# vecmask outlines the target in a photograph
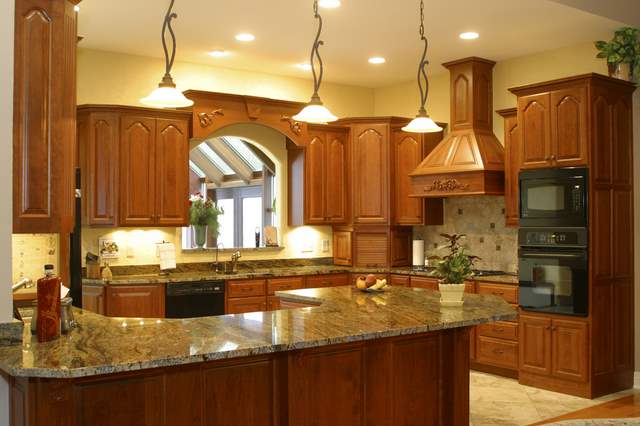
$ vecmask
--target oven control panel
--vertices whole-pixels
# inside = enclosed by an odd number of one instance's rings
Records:
[[[560,246],[583,247],[587,245],[587,235],[585,229],[560,229],[538,228],[521,228],[519,232],[519,246]]]

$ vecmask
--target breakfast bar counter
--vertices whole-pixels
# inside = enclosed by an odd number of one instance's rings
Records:
[[[63,424],[68,425],[219,425],[303,425],[404,424],[408,416],[435,416],[435,424],[468,424],[469,326],[516,317],[516,311],[502,299],[494,296],[467,294],[462,308],[440,307],[439,294],[430,290],[394,287],[382,293],[363,293],[349,286],[276,293],[285,302],[312,306],[266,312],[187,319],[110,318],[76,309],[77,329],[55,341],[42,344],[36,342],[26,327],[23,345],[0,348],[0,369],[11,383],[13,425]]]

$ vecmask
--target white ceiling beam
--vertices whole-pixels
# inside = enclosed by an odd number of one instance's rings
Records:
[[[207,140],[206,143],[215,153],[219,155],[222,159],[240,178],[243,181],[247,184],[251,182],[253,172],[249,166],[239,157],[237,153],[221,140],[214,138],[216,139]]]
[[[198,168],[200,168],[205,174],[207,179],[212,182],[219,186],[221,185],[224,180],[224,176],[223,172],[218,169],[200,150],[194,149],[189,153],[190,160],[194,162]]]

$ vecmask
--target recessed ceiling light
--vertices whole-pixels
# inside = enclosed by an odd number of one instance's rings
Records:
[[[225,57],[230,55],[230,52],[222,50],[214,50],[207,53],[211,56],[217,58]]]
[[[340,0],[319,0],[318,5],[323,8],[336,8],[342,5]]]
[[[79,12],[80,10],[80,6],[78,5],[74,5],[74,10],[75,12]]]
[[[382,57],[372,57],[368,59],[368,62],[371,64],[384,64],[386,61],[386,59]]]
[[[298,63],[300,64],[296,64],[296,67],[302,70],[306,71],[310,71],[312,68],[310,64],[308,63]]]
[[[479,36],[480,35],[476,32],[464,32],[459,35],[459,36],[461,39],[468,40],[473,40],[478,38]]]
[[[255,36],[253,34],[247,33],[240,33],[236,35],[235,38],[237,41],[248,42],[255,40]]]

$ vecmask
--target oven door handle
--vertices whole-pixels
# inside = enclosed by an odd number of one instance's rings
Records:
[[[538,257],[555,258],[559,257],[568,258],[580,258],[585,257],[585,254],[579,253],[572,254],[566,253],[538,253],[524,252],[526,253],[521,253],[521,257]]]

